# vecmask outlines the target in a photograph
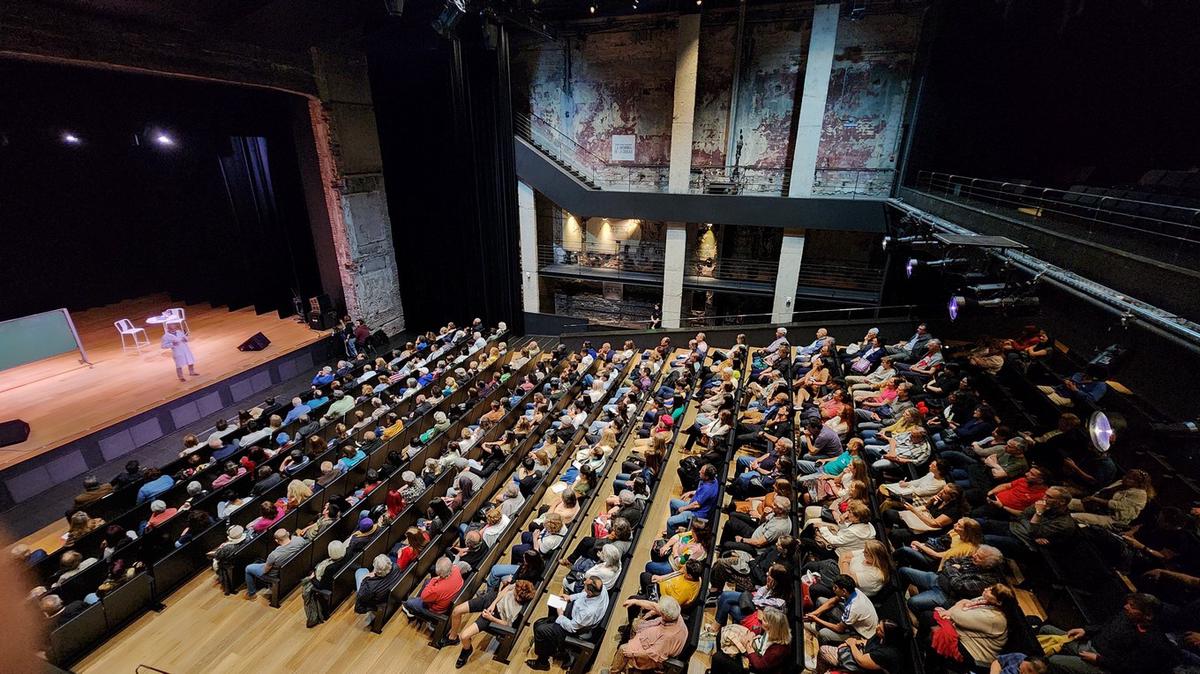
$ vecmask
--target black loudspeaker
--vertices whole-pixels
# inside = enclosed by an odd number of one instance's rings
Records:
[[[333,307],[332,301],[328,294],[322,294],[309,298],[309,310],[315,312],[324,312],[331,311]]]
[[[308,324],[311,329],[321,331],[332,330],[337,323],[337,312],[333,311],[325,311],[324,313],[316,311],[310,311],[308,314]]]
[[[384,331],[381,329],[375,331],[369,338],[369,344],[375,348],[384,348],[389,344],[390,339]]]
[[[0,422],[0,447],[19,444],[27,440],[30,433],[30,427],[28,423],[19,419],[15,419],[10,421]]]
[[[241,351],[260,351],[269,346],[270,341],[262,332],[258,332],[240,345],[237,347]]]

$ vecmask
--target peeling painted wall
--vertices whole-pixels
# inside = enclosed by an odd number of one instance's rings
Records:
[[[524,71],[521,78],[529,83],[531,112],[545,120],[606,163],[611,159],[611,135],[636,135],[635,165],[667,165],[669,160],[673,97],[675,26],[660,29],[595,33],[562,44],[538,43],[522,49],[513,57],[517,67]]]
[[[636,169],[600,167],[595,177],[603,188],[657,191],[666,190],[666,166],[669,162],[676,28],[673,22],[654,28],[594,32],[553,43],[535,42],[520,47],[513,56],[518,91],[528,90],[529,109],[603,162],[611,165],[611,135],[636,134]],[[785,169],[789,167],[790,144],[811,32],[811,10],[789,6],[786,13],[752,13],[747,17],[734,120],[730,120],[737,36],[736,11],[706,15],[701,27],[695,120],[692,142],[693,188],[720,176],[735,157],[727,156],[730,136],[743,138],[744,191],[780,194]],[[817,166],[855,171],[823,171],[818,193],[853,191],[858,183],[870,183],[864,191],[881,194],[889,190],[920,25],[919,15],[873,14],[858,21],[840,20],[837,47]]]
[[[827,194],[850,191],[883,195],[888,193],[899,147],[904,107],[910,84],[913,59],[919,36],[920,16],[905,14],[878,14],[855,21],[839,21],[836,49],[818,154],[818,184],[814,193]]]
[[[740,161],[741,165],[762,169],[778,169],[786,166],[796,93],[804,66],[811,22],[807,19],[767,22],[746,22],[743,58],[741,63],[736,117],[732,134],[735,140],[740,132],[744,142]],[[702,25],[700,49],[700,69],[697,93],[695,130],[693,136],[693,167],[698,168],[732,164],[737,156],[726,158],[736,41],[736,24]]]

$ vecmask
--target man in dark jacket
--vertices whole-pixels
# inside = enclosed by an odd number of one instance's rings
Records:
[[[1170,672],[1179,655],[1159,625],[1160,601],[1152,595],[1134,592],[1126,598],[1122,611],[1103,623],[1064,631],[1051,625],[1041,627],[1040,634],[1069,636],[1072,640],[1064,645],[1061,651],[1050,658],[1051,671],[1073,674],[1128,674],[1156,672]]]
[[[373,613],[386,604],[389,593],[395,585],[402,573],[389,556],[381,554],[375,557],[370,571],[364,568],[358,569],[355,573],[357,589],[355,604],[355,612],[359,614]]]

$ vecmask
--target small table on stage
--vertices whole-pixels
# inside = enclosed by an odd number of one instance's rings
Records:
[[[162,325],[164,333],[165,335],[167,332],[167,324],[176,320],[173,315],[167,312],[162,313],[162,314],[150,317],[145,320],[148,325]]]

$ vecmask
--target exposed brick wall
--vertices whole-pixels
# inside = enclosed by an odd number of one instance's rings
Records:
[[[818,155],[818,168],[877,169],[895,169],[905,102],[910,84],[913,58],[919,36],[920,16],[907,14],[870,15],[858,21],[843,20],[839,22],[835,56]],[[841,183],[866,178],[849,174],[823,173],[826,190],[817,189],[818,193],[836,192]],[[874,192],[886,195],[890,177],[877,181]]]

